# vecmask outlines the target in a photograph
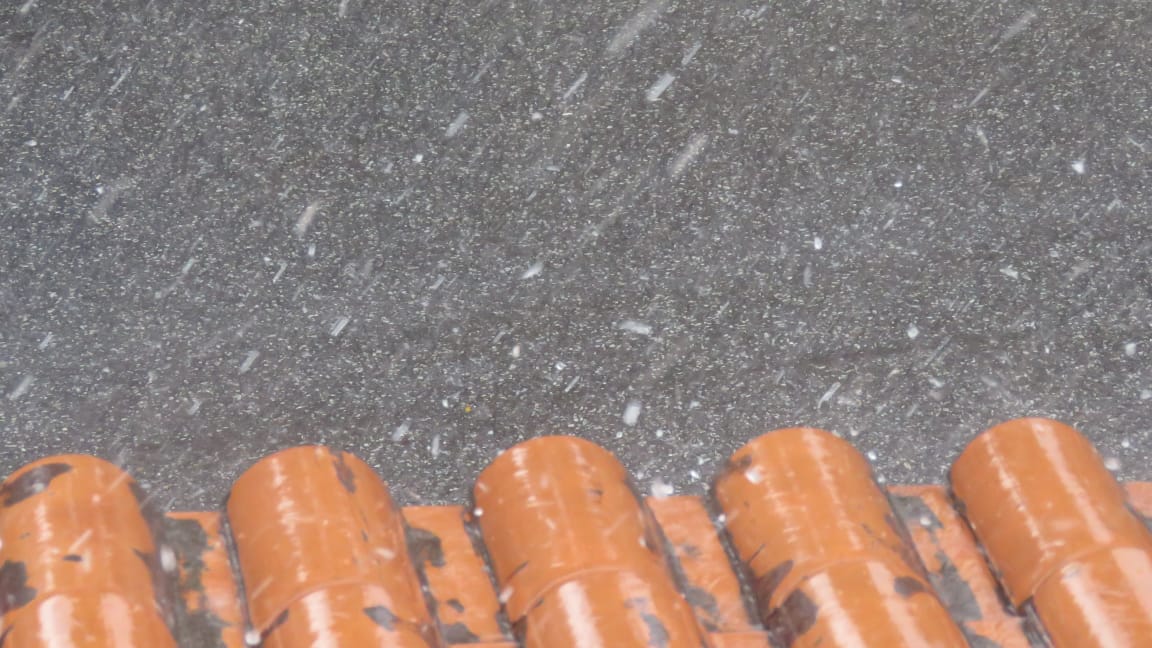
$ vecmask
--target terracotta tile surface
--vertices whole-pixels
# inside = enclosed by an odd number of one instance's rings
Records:
[[[0,485],[0,644],[3,648],[323,646],[534,648],[575,646],[755,648],[973,647],[1142,648],[1152,644],[1152,483],[1117,484],[1094,448],[1074,429],[1042,418],[1005,422],[977,437],[954,463],[949,486],[879,485],[864,457],[845,441],[825,431],[797,427],[764,434],[736,452],[715,482],[711,497],[639,497],[620,461],[588,440],[545,436],[510,448],[480,473],[467,506],[397,507],[382,480],[357,457],[324,446],[297,447],[264,458],[239,477],[221,511],[160,513],[130,476],[105,460],[73,455],[46,458],[19,469]]]

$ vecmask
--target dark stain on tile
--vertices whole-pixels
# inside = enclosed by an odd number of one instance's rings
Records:
[[[29,470],[12,480],[0,486],[0,501],[4,507],[9,507],[36,495],[44,491],[55,478],[72,470],[72,465],[64,463],[48,463]]]

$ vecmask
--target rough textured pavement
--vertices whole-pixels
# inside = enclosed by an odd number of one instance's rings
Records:
[[[1152,7],[1135,2],[747,2],[688,0],[556,2],[60,1],[5,2],[0,18],[0,475],[44,454],[82,450],[120,461],[171,506],[213,506],[245,465],[278,448],[305,442],[332,443],[369,459],[407,503],[463,499],[475,474],[499,449],[536,434],[579,434],[605,444],[624,459],[646,489],[700,492],[732,449],[764,430],[803,422],[851,436],[887,480],[939,481],[964,442],[990,423],[1029,413],[1059,417],[1089,433],[1125,478],[1152,478],[1152,65]]]

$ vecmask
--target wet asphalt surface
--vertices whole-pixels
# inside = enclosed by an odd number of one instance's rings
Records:
[[[169,506],[214,506],[243,467],[276,449],[307,442],[330,443],[369,459],[406,503],[463,500],[477,471],[501,449],[537,434],[578,434],[616,451],[644,487],[700,493],[729,453],[760,432],[797,423],[824,426],[852,439],[888,481],[940,481],[964,442],[991,423],[1030,413],[1060,418],[1084,430],[1125,478],[1152,479],[1152,8],[1134,2],[742,2],[668,1],[513,2],[65,1],[5,2],[0,17],[0,475],[47,453],[90,452],[122,463]]]

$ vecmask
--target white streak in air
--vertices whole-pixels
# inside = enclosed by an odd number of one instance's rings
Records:
[[[441,451],[441,434],[435,434],[432,440],[430,450],[431,454],[434,459],[438,457]]]
[[[681,60],[681,66],[686,66],[693,60],[703,45],[701,41],[696,41],[685,53]]]
[[[1086,161],[1082,158],[1073,161],[1070,165],[1074,172],[1080,175],[1084,175],[1086,172]]]
[[[322,205],[320,201],[313,201],[307,205],[297,220],[294,227],[294,231],[297,236],[304,236],[312,224]]]
[[[68,554],[72,554],[79,553],[86,543],[91,539],[93,532],[90,527],[80,534],[74,542],[70,544],[65,553]],[[39,482],[33,485],[33,490],[38,493],[43,491],[44,487],[43,484]]]
[[[612,56],[619,53],[632,44],[642,31],[651,26],[665,9],[668,4],[667,0],[650,0],[618,30],[608,44],[606,52]]]
[[[350,317],[345,316],[338,319],[332,327],[330,331],[330,336],[335,338],[339,336],[348,324],[350,321]]]
[[[18,10],[21,15],[27,15],[36,4],[37,0],[27,0]]]
[[[569,393],[576,385],[580,381],[580,376],[576,376],[568,383],[564,389],[564,393]]]
[[[930,366],[944,354],[951,341],[951,336],[947,336],[944,340],[934,351],[923,366],[926,367]]]
[[[129,66],[117,79],[112,86],[108,90],[109,93],[115,92],[125,80],[132,71],[132,66]]]
[[[539,275],[542,271],[544,266],[543,263],[538,261],[534,263],[530,266],[521,274],[520,279],[525,280],[533,278]]]
[[[841,387],[841,383],[837,381],[819,398],[817,405],[817,409],[819,409],[826,403],[830,401]]]
[[[818,251],[823,249],[823,239],[817,235],[813,240],[813,248]]]
[[[1007,266],[999,269],[1000,273],[1012,279],[1019,279],[1019,272],[1010,266]]]
[[[38,349],[42,351],[46,349],[52,342],[54,338],[53,333],[49,332],[45,336],[38,345]]]
[[[239,368],[239,373],[242,374],[246,373],[251,370],[252,366],[260,355],[259,351],[254,350],[247,352],[246,356]]]
[[[710,138],[706,133],[696,133],[689,141],[668,167],[669,173],[673,178],[677,177],[685,171],[704,150],[708,145]]]
[[[342,18],[346,17],[349,0],[340,0],[338,7],[338,17]]]
[[[636,425],[640,416],[642,409],[642,402],[635,400],[628,403],[623,414],[622,419],[624,424],[631,427]]]
[[[461,111],[457,116],[448,126],[445,132],[445,137],[450,138],[454,137],[464,128],[470,117],[469,113],[465,111]]]
[[[280,261],[278,269],[272,280],[274,284],[278,282],[284,273],[288,265],[287,261]]]
[[[1000,39],[991,51],[996,51],[999,47],[1021,34],[1038,16],[1036,12],[1029,10],[1022,15],[1003,32]]]
[[[656,102],[667,89],[675,80],[676,76],[670,73],[664,72],[657,80],[647,91],[645,99],[649,102]]]
[[[645,323],[634,320],[624,320],[619,323],[617,329],[643,336],[650,336],[652,333],[652,327]]]
[[[1137,351],[1137,343],[1133,342],[1127,342],[1124,347],[1124,352],[1126,356],[1131,357],[1135,356]]]
[[[991,86],[987,86],[980,90],[977,94],[969,103],[968,106],[970,108],[976,106],[987,94],[990,90]]]
[[[26,374],[11,392],[7,396],[8,400],[13,401],[17,400],[26,394],[34,382],[34,377]]]
[[[391,442],[398,442],[405,438],[410,430],[410,426],[408,422],[405,422],[396,427],[391,436]]]
[[[568,88],[562,97],[562,101],[566,101],[574,95],[586,81],[588,77],[587,71],[584,71]]]
[[[919,336],[920,332],[918,328],[915,323],[911,323],[907,328],[907,334],[909,338],[914,340]]]
[[[187,409],[186,412],[188,415],[193,416],[197,414],[200,410],[202,403],[200,399],[192,397],[192,402]]]

